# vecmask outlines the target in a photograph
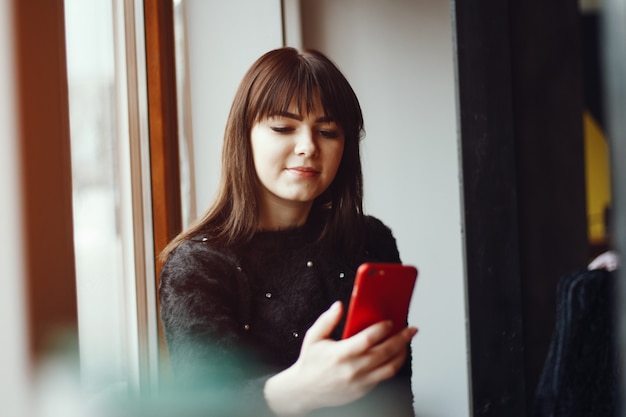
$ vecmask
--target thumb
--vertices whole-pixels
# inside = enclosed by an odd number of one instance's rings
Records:
[[[340,301],[336,301],[324,312],[323,312],[308,330],[303,341],[303,345],[307,345],[322,340],[327,339],[339,322],[343,311],[342,303]]]

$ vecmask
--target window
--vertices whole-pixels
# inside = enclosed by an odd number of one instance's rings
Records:
[[[72,161],[74,226],[79,325],[79,340],[82,382],[87,391],[99,391],[117,386],[124,390],[150,389],[156,383],[158,350],[150,172],[143,8],[143,0],[96,0],[88,2],[81,0],[66,0],[65,10]]]

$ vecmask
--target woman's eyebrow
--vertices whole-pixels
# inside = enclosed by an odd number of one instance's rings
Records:
[[[322,116],[324,117],[320,117],[315,120],[316,123],[333,123],[337,121],[332,117],[328,116]]]
[[[280,111],[270,115],[270,117],[284,117],[289,118],[300,121],[303,121],[303,117],[300,115],[285,111]],[[327,116],[323,116],[318,118],[314,121],[317,123],[325,123],[336,122],[336,121],[333,117]]]
[[[285,111],[280,111],[270,115],[270,117],[283,117],[290,118],[295,120],[302,121],[303,117],[297,114]]]

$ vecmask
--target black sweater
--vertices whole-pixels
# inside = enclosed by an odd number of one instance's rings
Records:
[[[207,243],[207,237],[200,234],[184,242],[171,253],[163,268],[159,292],[162,318],[172,369],[178,389],[184,387],[185,393],[196,392],[206,407],[220,410],[219,415],[272,415],[263,397],[263,387],[268,378],[293,364],[298,357],[305,332],[319,316],[336,300],[341,300],[347,308],[357,267],[363,262],[400,262],[397,246],[390,230],[379,220],[368,216],[365,220],[365,248],[347,260],[328,249],[328,245],[318,241],[319,226],[310,222],[303,226],[287,230],[256,233],[251,241],[239,248],[216,248]],[[359,415],[413,416],[410,355],[395,379],[381,384],[364,398],[350,405],[330,410],[320,410],[313,415]],[[343,320],[332,334],[337,340],[343,329]]]

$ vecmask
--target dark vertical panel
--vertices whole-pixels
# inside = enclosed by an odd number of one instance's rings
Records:
[[[606,130],[604,110],[604,96],[603,92],[604,88],[602,60],[601,62],[602,45],[600,39],[600,18],[598,12],[588,12],[580,15],[581,49],[581,60],[582,68],[584,100],[585,107],[597,121],[602,129]]]
[[[500,0],[477,2],[466,0],[456,0],[455,8],[458,75],[458,84],[465,211],[465,223],[473,404],[474,416],[525,416],[520,273],[519,275],[515,150],[508,19],[509,15],[508,2]]]
[[[524,341],[528,400],[531,401],[542,369],[554,328],[556,284],[559,278],[566,273],[585,267],[588,259],[583,130],[582,124],[583,98],[578,4],[576,0],[557,0],[549,2],[538,0],[520,0],[510,2],[512,69],[518,180],[520,255],[524,305]]]
[[[70,138],[64,26],[64,9],[62,0],[14,0],[13,4],[15,29],[17,89],[19,100],[18,116],[23,183],[22,188],[25,228],[24,249],[27,281],[26,290],[31,353],[38,360],[62,334],[74,337],[77,331],[77,310],[73,242]]]

